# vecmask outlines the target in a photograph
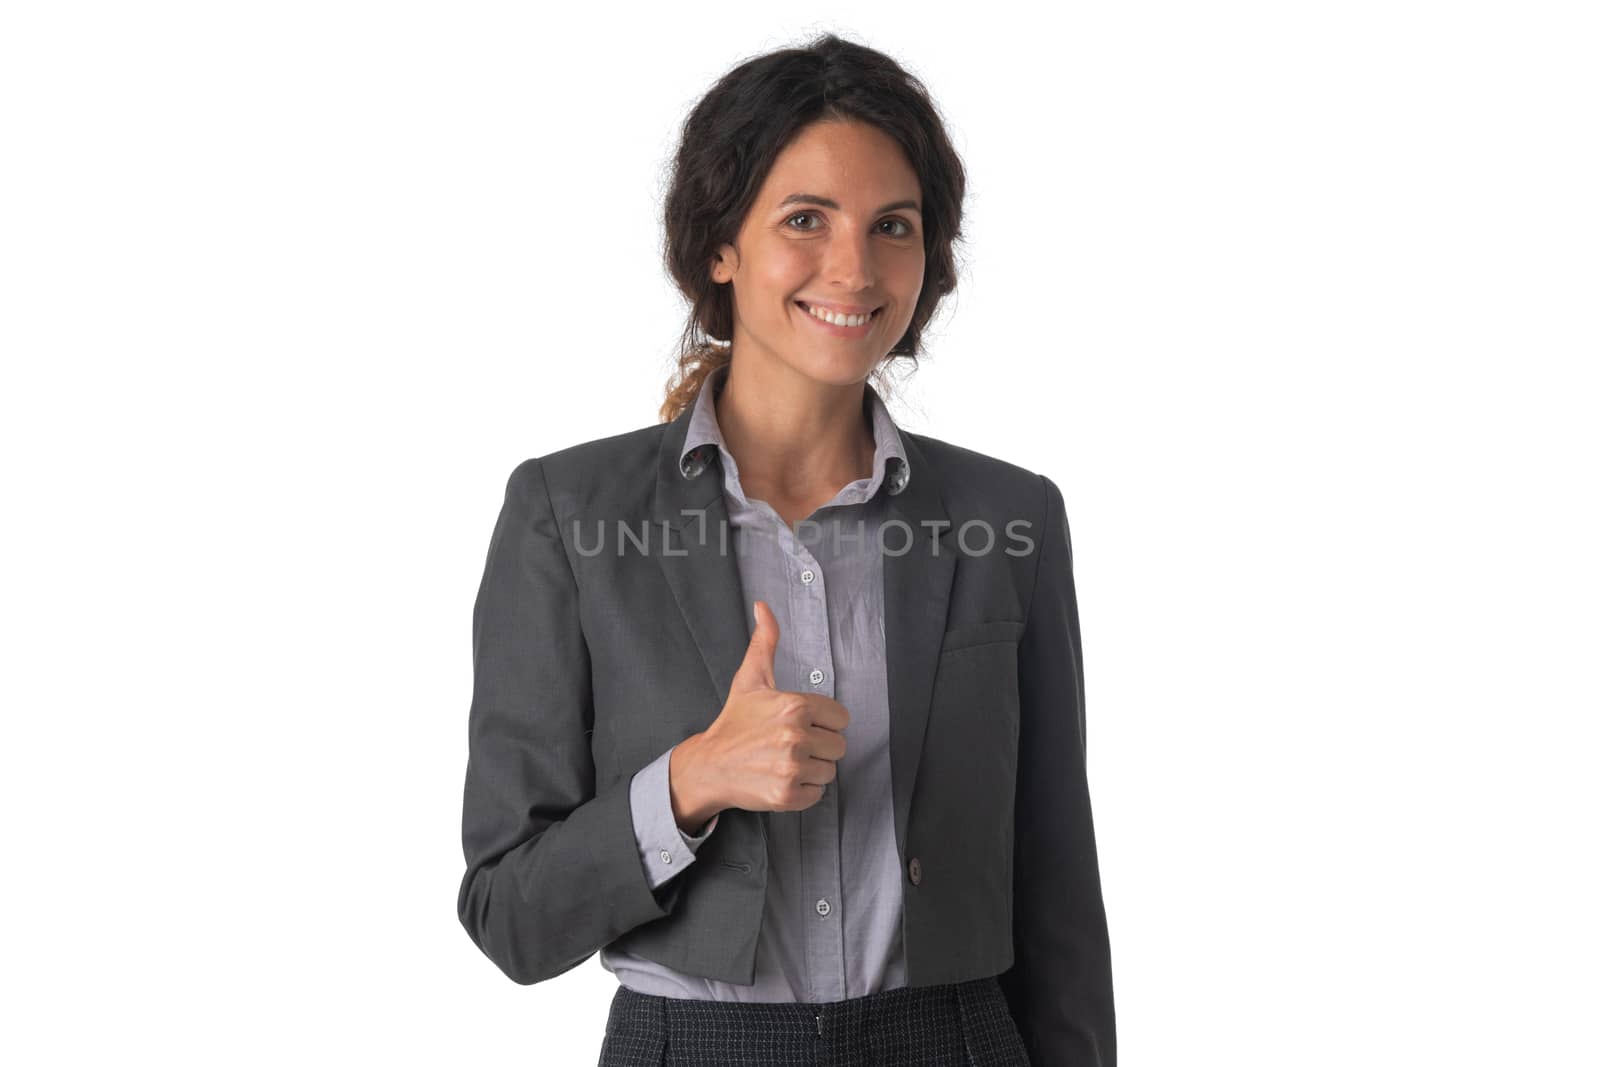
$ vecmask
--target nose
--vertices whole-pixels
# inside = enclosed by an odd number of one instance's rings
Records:
[[[863,291],[871,288],[875,282],[870,239],[867,235],[854,236],[848,233],[828,241],[822,275],[829,287],[848,293]]]

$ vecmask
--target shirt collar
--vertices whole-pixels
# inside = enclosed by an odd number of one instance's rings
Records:
[[[721,453],[727,462],[730,476],[737,480],[737,465],[731,452],[727,449],[716,419],[714,397],[723,387],[731,365],[724,364],[706,376],[697,395],[679,460],[680,470],[685,478],[695,478],[705,470],[714,455]],[[875,442],[872,477],[860,497],[864,500],[871,499],[881,484],[891,496],[901,493],[908,483],[910,475],[909,464],[898,430],[884,402],[869,382],[864,390]]]

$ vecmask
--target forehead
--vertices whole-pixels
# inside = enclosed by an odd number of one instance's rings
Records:
[[[762,203],[770,206],[795,193],[811,194],[836,200],[847,209],[855,205],[867,211],[888,199],[918,197],[920,182],[899,144],[881,129],[859,122],[829,121],[813,123],[799,132],[779,153],[758,197]]]

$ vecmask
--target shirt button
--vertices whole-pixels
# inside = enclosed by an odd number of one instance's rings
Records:
[[[705,469],[709,463],[711,445],[702,445],[685,454],[680,464],[682,473],[685,478],[694,478],[699,476]]]
[[[889,491],[891,495],[897,494],[905,488],[908,482],[909,471],[905,461],[893,456],[890,462],[888,481]]]
[[[813,685],[820,685],[824,678],[824,672],[819,669],[814,669],[810,672],[809,679]]]
[[[831,906],[826,899],[819,899],[816,903],[816,909],[819,915],[826,917],[831,911]]]
[[[813,571],[808,568],[801,573],[800,578],[803,583],[809,585],[814,581],[815,575]]]
[[[909,876],[913,885],[920,886],[922,878],[922,869],[919,857],[913,857],[909,860],[908,869]]]
[[[672,857],[670,851],[663,849],[659,853],[659,857],[663,863],[670,864],[672,861]]]

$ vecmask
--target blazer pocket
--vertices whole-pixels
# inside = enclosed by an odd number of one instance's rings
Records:
[[[941,653],[947,653],[960,649],[995,643],[1016,642],[1020,640],[1026,626],[1022,621],[1010,620],[992,620],[978,623],[964,624],[948,629],[944,635]]]

